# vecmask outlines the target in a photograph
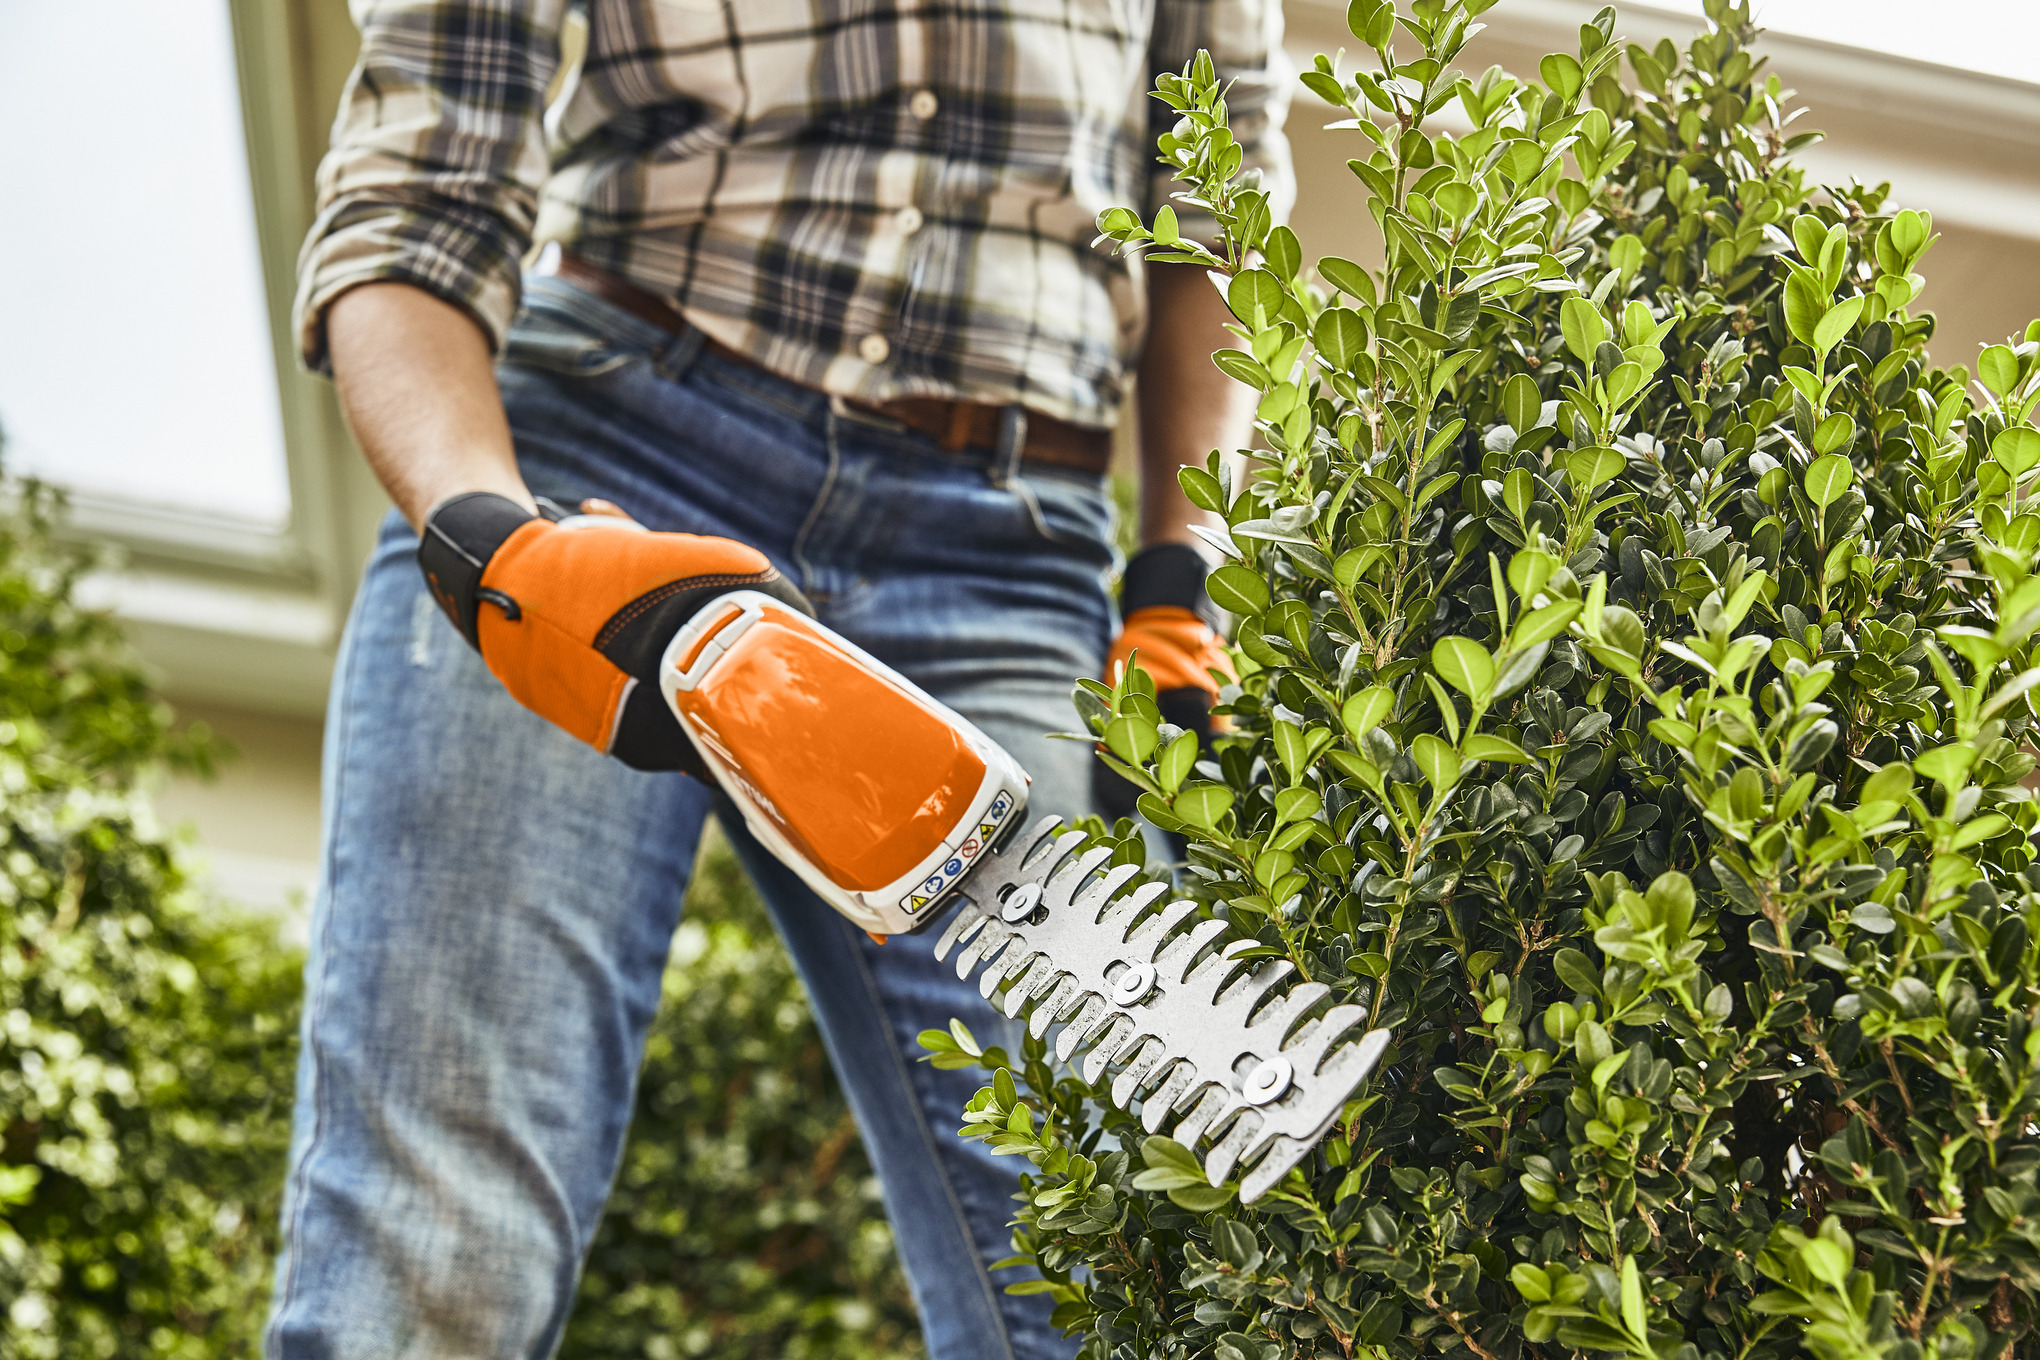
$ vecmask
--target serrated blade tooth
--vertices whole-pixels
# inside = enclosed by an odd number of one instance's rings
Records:
[[[1283,1179],[1308,1153],[1315,1144],[1282,1135],[1272,1139],[1270,1147],[1250,1172],[1242,1179],[1240,1193],[1242,1204],[1250,1204]]]
[[[1221,1185],[1229,1178],[1242,1153],[1258,1134],[1263,1122],[1258,1113],[1250,1109],[1242,1109],[1225,1134],[1211,1149],[1204,1162],[1207,1178],[1213,1186]]]
[[[1087,911],[1096,919],[1097,909],[1131,879],[1138,876],[1140,870],[1138,866],[1120,865],[1112,868],[1086,888],[1071,901],[1075,909]]]
[[[1332,1008],[1321,1018],[1306,1025],[1296,1033],[1285,1052],[1299,1073],[1316,1074],[1332,1046],[1366,1018],[1366,1008],[1355,1005],[1343,1005]]]
[[[1139,1090],[1145,1078],[1158,1062],[1165,1060],[1166,1056],[1160,1044],[1147,1036],[1141,1036],[1128,1064],[1115,1078],[1111,1093],[1111,1100],[1123,1109],[1129,1107]]]
[[[1267,1011],[1253,1025],[1255,1031],[1269,1033],[1271,1044],[1279,1048],[1295,1020],[1331,994],[1329,987],[1313,982],[1298,986],[1286,996],[1270,1005]]]
[[[1122,940],[1127,937],[1128,926],[1143,915],[1154,901],[1168,892],[1168,885],[1160,882],[1151,882],[1142,885],[1124,898],[1113,903],[1106,911],[1100,921],[1101,925],[1115,930]]]
[[[1179,1123],[1172,1136],[1185,1146],[1193,1146],[1213,1125],[1232,1103],[1229,1094],[1222,1085],[1207,1083],[1202,1093]]]
[[[1208,920],[1199,923],[1187,932],[1176,934],[1154,952],[1153,958],[1158,971],[1167,981],[1178,983],[1186,981],[1191,965],[1210,941],[1225,933],[1228,927],[1224,921]],[[1191,904],[1176,904],[1183,907]]]
[[[1038,1040],[1044,1038],[1053,1024],[1066,1017],[1062,1014],[1068,1007],[1078,989],[1074,979],[1066,974],[1059,978],[1049,993],[1038,1001],[1029,1017],[1028,1028],[1030,1036]]]
[[[1177,1061],[1169,1064],[1166,1079],[1143,1098],[1143,1124],[1149,1133],[1159,1133],[1168,1122],[1179,1101],[1198,1083],[1196,1069],[1190,1063]]]
[[[1060,866],[1044,884],[1044,903],[1053,907],[1058,904],[1066,906],[1073,901],[1080,887],[1093,871],[1110,860],[1114,852],[1111,848],[1099,846],[1087,851]]]
[[[934,956],[938,962],[946,958],[950,950],[961,940],[975,933],[990,919],[974,905],[965,904],[947,926],[938,940],[934,950]]]
[[[1094,1042],[1086,1055],[1083,1068],[1084,1078],[1088,1083],[1096,1084],[1114,1062],[1117,1055],[1131,1049],[1141,1037],[1122,1013],[1108,1011],[1104,1019],[1093,1033]]]
[[[1181,923],[1196,912],[1196,903],[1185,900],[1179,900],[1169,904],[1140,923],[1125,937],[1129,945],[1146,947],[1151,959],[1155,957],[1177,931]]]
[[[1086,1047],[1095,1044],[1109,1052],[1108,1062],[1115,1062],[1131,1051],[1134,1040],[1141,1036],[1136,1021],[1124,1012],[1104,1003],[1104,1011],[1081,1041]]]
[[[1004,1000],[1005,1012],[1009,1018],[1019,1018],[1040,992],[1051,988],[1058,972],[1054,963],[1044,954],[1036,954],[1008,990]]]
[[[1023,971],[1032,953],[1027,943],[1016,935],[1009,937],[1010,947],[987,962],[980,976],[980,991],[988,1000],[1007,979]]]
[[[1348,1093],[1375,1068],[1392,1040],[1392,1032],[1384,1028],[1368,1031],[1358,1042],[1339,1046],[1321,1065],[1315,1076],[1316,1080],[1330,1088],[1342,1089]],[[1340,1099],[1341,1106],[1347,1097],[1343,1094]]]
[[[1008,943],[1017,937],[1013,931],[1002,923],[994,921],[987,924],[958,954],[956,966],[958,978],[967,978],[978,964],[992,957]]]
[[[1109,1019],[1111,1014],[1103,999],[1092,993],[1082,993],[1077,1008],[1056,1038],[1056,1052],[1058,1060],[1066,1065],[1084,1043],[1086,1036],[1093,1028]]]

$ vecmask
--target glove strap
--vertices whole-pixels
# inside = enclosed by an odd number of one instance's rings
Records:
[[[480,586],[488,562],[512,533],[535,517],[518,503],[495,493],[472,492],[454,496],[438,503],[425,517],[417,557],[431,593],[465,640],[479,651],[477,614],[481,601],[490,598],[516,618],[517,602]]]
[[[1224,620],[1206,594],[1204,584],[1209,569],[1201,553],[1186,544],[1162,543],[1142,549],[1129,560],[1123,578],[1120,606],[1122,617],[1129,617],[1142,608],[1165,606],[1191,610],[1216,630],[1221,630]]]

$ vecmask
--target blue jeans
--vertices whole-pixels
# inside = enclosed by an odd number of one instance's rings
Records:
[[[324,864],[314,916],[279,1290],[267,1351],[276,1360],[547,1357],[556,1346],[619,1159],[668,948],[713,792],[689,777],[635,772],[596,754],[514,703],[429,601],[413,560],[415,537],[392,516],[370,561],[341,652],[326,734]],[[1114,619],[1100,579],[1111,558],[1111,502],[1100,478],[1032,472],[1000,488],[971,454],[955,457],[885,421],[833,410],[821,395],[713,356],[553,279],[535,278],[499,375],[524,474],[534,491],[569,505],[590,494],[614,500],[654,529],[728,535],[759,547],[812,598],[822,619],[976,722],[1034,775],[1034,811],[1087,812],[1087,749],[1042,735],[1073,726],[1072,677],[1097,673]],[[1047,1298],[1002,1294],[1017,1168],[954,1134],[978,1076],[918,1063],[917,1032],[960,1016],[984,1040],[1017,1046],[1018,1032],[932,955],[931,933],[875,946],[751,842],[734,816],[721,818],[792,953],[873,1161],[934,1360],[1035,1360],[1073,1352],[1049,1324]]]

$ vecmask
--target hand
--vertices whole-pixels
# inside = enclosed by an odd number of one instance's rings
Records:
[[[660,693],[656,669],[672,637],[705,603],[735,588],[761,590],[812,616],[810,604],[757,550],[725,538],[648,531],[608,502],[586,501],[581,515],[556,520],[494,493],[471,492],[443,500],[425,516],[418,559],[435,600],[517,701],[594,748],[640,770],[682,770],[701,776],[706,769]]]
[[[1196,550],[1180,544],[1159,544],[1143,550],[1129,562],[1122,591],[1123,627],[1108,654],[1105,677],[1110,681],[1134,656],[1156,685],[1156,703],[1164,722],[1198,733],[1200,748],[1208,750],[1214,730],[1224,730],[1224,717],[1215,719],[1209,710],[1217,701],[1220,685],[1213,670],[1231,679],[1235,673],[1220,636],[1199,610],[1211,610],[1202,590],[1206,564]],[[1139,789],[1097,761],[1094,765],[1094,796],[1110,819],[1132,815]]]

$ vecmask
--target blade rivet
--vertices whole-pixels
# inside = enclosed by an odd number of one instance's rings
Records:
[[[1153,988],[1156,978],[1156,971],[1150,963],[1131,963],[1112,985],[1111,999],[1115,1005],[1130,1006],[1143,1000]]]
[[[1000,908],[1001,919],[1009,924],[1018,924],[1026,921],[1040,903],[1042,891],[1040,883],[1028,883],[1015,888],[1005,899]]]
[[[1292,1064],[1284,1057],[1278,1055],[1263,1061],[1248,1074],[1243,1087],[1244,1098],[1250,1104],[1258,1106],[1270,1103],[1281,1097],[1289,1088],[1293,1075]]]

